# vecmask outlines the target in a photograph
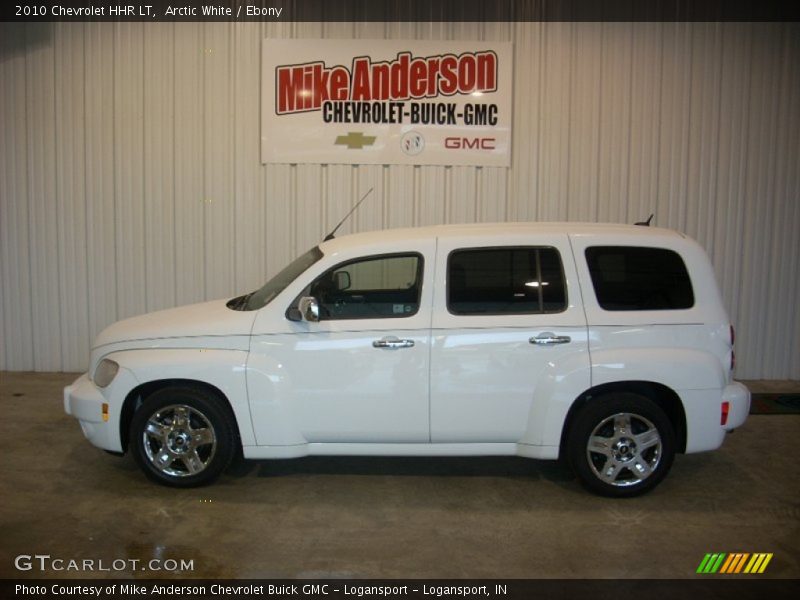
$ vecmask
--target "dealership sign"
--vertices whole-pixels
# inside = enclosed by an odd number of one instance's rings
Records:
[[[510,43],[480,42],[434,42],[383,40],[267,40],[263,42],[262,79],[262,163],[286,163],[407,164],[509,166],[511,141],[512,52]]]

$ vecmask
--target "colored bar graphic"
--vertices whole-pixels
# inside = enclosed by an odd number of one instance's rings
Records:
[[[696,573],[705,573],[707,564],[709,563],[712,555],[710,554],[706,554],[702,561],[697,569]]]
[[[736,558],[728,572],[731,573],[739,573],[744,566],[749,556],[749,553],[737,553]]]
[[[745,568],[744,572],[746,573],[757,572],[758,567],[759,567],[761,562],[763,561],[764,555],[760,554],[754,554],[749,562]]]
[[[773,556],[773,553],[767,553],[764,561],[758,571],[759,574],[764,572],[768,564],[771,560]]]
[[[759,574],[764,572],[766,567],[773,557],[773,553],[707,553],[698,567],[696,572],[702,574],[737,574],[741,573],[750,574]]]
[[[729,554],[727,558],[723,564],[720,571],[722,573],[727,573],[731,567],[731,566],[735,559],[736,555],[734,554]]]
[[[703,560],[697,570],[697,573],[716,573],[726,555],[725,553],[715,553],[711,554],[706,554]]]
[[[745,569],[745,573],[763,573],[771,559],[773,555],[772,553],[762,553],[753,555],[753,560],[749,563]]]
[[[716,573],[721,565],[726,555],[725,553],[720,553],[716,561],[711,568],[711,573]]]
[[[743,567],[745,567],[745,564],[747,560],[751,555],[748,553],[744,553],[738,565],[737,566],[736,573],[740,573],[741,572]]]

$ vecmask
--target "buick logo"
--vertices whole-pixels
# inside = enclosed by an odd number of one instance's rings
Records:
[[[410,131],[403,135],[400,143],[402,151],[407,155],[412,156],[418,155],[424,150],[425,144],[425,139],[421,134],[415,131]]]

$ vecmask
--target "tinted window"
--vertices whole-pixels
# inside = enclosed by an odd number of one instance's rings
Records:
[[[555,248],[510,247],[506,248],[488,248],[459,250],[451,253],[448,263],[448,307],[451,313],[463,315],[498,314],[523,314],[559,312],[566,308],[566,294],[563,271],[559,254]]]
[[[320,320],[401,317],[411,316],[418,311],[422,277],[422,256],[415,255],[394,255],[371,257],[338,265],[317,278],[301,296],[310,295],[316,298],[320,305]]]
[[[693,307],[694,299],[691,282],[682,258],[673,251],[664,249],[635,247],[609,246],[587,248],[585,252],[596,296],[601,308],[611,311],[686,309]]]

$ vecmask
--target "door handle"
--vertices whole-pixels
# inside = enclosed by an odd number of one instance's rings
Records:
[[[572,340],[570,336],[558,336],[550,332],[546,332],[529,339],[529,343],[537,345],[547,346],[568,343]]]
[[[374,348],[388,348],[392,349],[397,348],[409,348],[415,345],[414,341],[409,339],[400,339],[393,336],[389,336],[373,341],[372,344]]]

